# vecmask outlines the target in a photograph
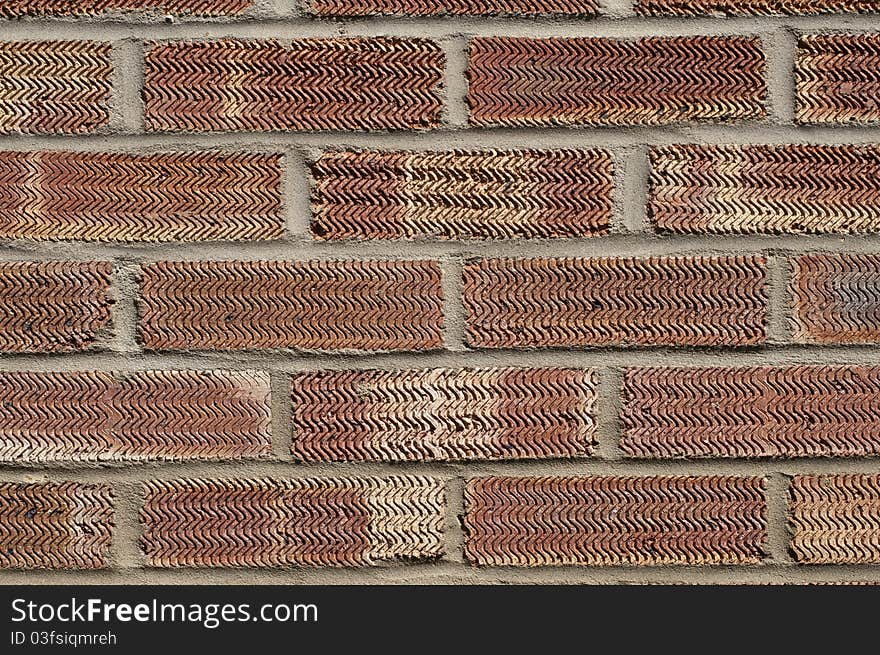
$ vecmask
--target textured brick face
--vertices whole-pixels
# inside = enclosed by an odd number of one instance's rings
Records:
[[[25,16],[60,16],[93,15],[106,12],[135,11],[140,10],[178,14],[192,14],[208,16],[237,15],[241,13],[251,6],[253,0],[5,0],[0,9],[0,17],[13,18]]]
[[[677,145],[654,149],[651,153],[651,186],[648,210],[657,228],[681,233],[788,233],[799,232],[822,233],[871,232],[880,230],[880,148],[873,146],[773,145],[720,146]]]
[[[880,120],[880,80],[876,73],[880,60],[880,34],[825,34],[804,36],[799,40],[796,67],[797,93],[797,120],[802,123],[818,124],[851,122],[864,123],[874,123]]]
[[[662,16],[666,15],[689,16],[724,14],[734,16],[767,15],[789,14],[794,15],[809,15],[829,13],[855,13],[880,11],[880,2],[876,0],[636,0],[636,10],[641,14]]]
[[[29,372],[0,373],[0,461],[14,463],[69,461],[223,459],[264,456],[271,454],[269,395],[269,376],[263,373],[222,371],[149,371],[134,373],[86,372],[33,373]]]
[[[105,262],[11,262],[0,264],[0,351],[17,353],[38,352],[66,352],[85,349],[95,343],[101,331],[109,328],[111,320],[109,291],[112,266]]]
[[[765,112],[763,104],[766,91],[763,77],[764,59],[758,39],[735,37],[685,37],[626,40],[595,38],[573,39],[477,38],[470,43],[469,98],[473,125],[654,125],[701,120],[720,121],[763,118]]]
[[[0,89],[0,133],[59,133],[82,134],[90,133],[109,122],[110,77],[112,72],[110,44],[84,41],[32,41],[28,42],[0,42],[0,66],[4,81]]]
[[[604,151],[523,151],[443,152],[328,152],[313,166],[314,181],[312,234],[325,239],[435,238],[439,239],[576,237],[605,234],[610,226],[614,184],[610,154]]]
[[[311,10],[318,14],[329,16],[408,15],[502,15],[506,14],[523,15],[579,15],[590,16],[595,14],[598,7],[598,0],[311,0]]]
[[[880,475],[839,474],[835,475],[795,475],[790,488],[790,519],[793,530],[791,549],[796,561],[805,564],[847,564],[880,563],[880,541],[876,538],[880,531]]]
[[[275,239],[283,234],[280,190],[281,182],[280,155],[239,155],[215,153],[184,153],[149,155],[61,152],[0,152],[0,239],[66,239],[108,241],[167,241]]]
[[[144,91],[147,129],[161,131],[207,131],[367,130],[425,128],[438,125],[442,104],[438,94],[446,61],[440,48],[427,40],[416,40],[351,38],[347,39],[303,39],[286,46],[274,41],[227,40],[204,42],[174,42],[154,44],[145,56]]]
[[[470,562],[484,566],[715,564],[759,563],[766,534],[764,484],[761,478],[711,477],[626,477],[557,477],[535,478],[492,477],[468,480],[465,490],[465,553]]]
[[[293,381],[294,457],[307,461],[407,461],[509,459],[586,456],[592,454],[595,423],[593,408],[596,380],[591,371],[568,369],[439,369],[396,371],[331,371],[297,374]]]
[[[880,341],[880,255],[823,255],[815,254],[800,257],[793,262],[792,294],[794,305],[794,339],[799,342],[824,344],[845,343],[875,343]]]
[[[323,350],[424,350],[442,346],[442,294],[440,269],[435,261],[368,261],[276,262],[163,262],[143,266],[142,338],[147,349],[224,349],[293,348]]]
[[[106,567],[113,522],[112,493],[110,486],[102,484],[62,483],[22,483],[0,482],[0,568],[31,569],[96,569]]]
[[[648,368],[628,369],[624,376],[621,449],[629,456],[654,458],[872,456],[880,454],[880,368],[864,366],[799,366],[795,367],[707,368]]]
[[[467,313],[468,339],[476,347],[529,347],[667,345],[751,345],[763,342],[766,298],[764,260],[759,257],[665,258],[643,259],[621,258],[581,259],[486,259],[468,263],[464,270],[464,302]]]
[[[337,566],[361,566],[396,560],[424,560],[442,556],[442,532],[445,497],[443,482],[429,478],[403,476],[384,478],[289,480],[185,480],[146,483],[144,487],[146,499],[141,515],[144,531],[141,542],[150,566],[165,567],[184,566],[263,567],[302,565]]]

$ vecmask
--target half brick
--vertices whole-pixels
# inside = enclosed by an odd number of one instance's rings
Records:
[[[467,314],[469,344],[486,348],[521,347],[634,346],[742,346],[759,344],[765,340],[766,275],[764,258],[755,256],[730,257],[681,257],[570,259],[487,259],[468,262],[464,268],[464,303]]]
[[[646,458],[872,456],[880,454],[880,367],[860,366],[814,366],[772,367],[743,368],[629,368],[624,375],[621,448],[629,456]]]
[[[109,294],[112,270],[110,262],[0,262],[0,351],[17,353],[38,352],[66,352],[85,349],[94,344],[101,332],[111,325],[110,307],[112,302]]]
[[[230,459],[271,455],[269,374],[244,371],[147,371],[132,373],[85,372],[0,372],[0,461],[12,463],[67,461]]]
[[[442,102],[439,96],[445,62],[443,51],[431,41],[417,39],[363,38],[294,40],[288,47],[272,40],[251,41],[230,39],[204,42],[165,42],[151,45],[146,55],[144,77],[145,116],[147,129],[162,131],[207,131],[368,130],[427,128],[439,125]]]
[[[791,549],[796,561],[803,564],[849,564],[880,563],[880,475],[838,474],[834,475],[807,475],[795,476],[790,487],[790,520],[793,531]]]
[[[874,13],[880,11],[880,2],[876,0],[636,0],[636,10],[639,14],[657,16],[709,16],[721,14],[732,16],[779,15],[813,15],[831,13]]]
[[[524,150],[520,151],[372,152],[326,152],[314,165],[313,219],[312,234],[321,239],[400,239],[429,238],[444,239],[584,237],[605,234],[610,227],[614,185],[611,155],[602,150]]]
[[[0,90],[0,133],[48,133],[89,134],[108,123],[112,68],[110,44],[86,41],[28,41],[24,42],[0,42],[0,62],[3,72],[4,83]]]
[[[443,555],[442,535],[445,509],[445,487],[441,480],[420,477],[398,476],[379,478],[279,480],[185,480],[148,482],[144,486],[146,501],[140,515],[144,530],[141,543],[151,567],[271,567],[301,565],[324,566],[362,566],[397,560],[427,560]]]
[[[528,16],[551,15],[592,16],[596,14],[598,7],[598,0],[402,0],[311,0],[310,7],[312,12],[325,16],[361,16],[384,15],[419,16],[452,15],[524,15]]]
[[[107,566],[113,521],[112,490],[109,485],[68,482],[60,483],[24,483],[0,482],[0,569],[99,569]]]
[[[5,0],[0,9],[0,18],[18,18],[26,16],[69,16],[98,15],[106,12],[139,11],[161,12],[167,14],[211,16],[228,16],[240,14],[252,5],[252,0]]]
[[[143,266],[142,303],[142,337],[146,348],[162,350],[292,348],[327,351],[340,350],[384,351],[436,349],[442,345],[443,301],[440,266],[435,261],[321,261],[299,262],[271,261],[207,261],[203,262],[161,262]]]
[[[482,566],[728,564],[760,563],[766,536],[766,504],[763,478],[702,476],[698,477],[493,477],[470,479],[465,486],[465,554],[471,563]]]
[[[486,460],[588,456],[594,451],[596,378],[592,371],[571,369],[494,369],[428,369],[397,371],[326,371],[297,374],[293,379],[293,455],[304,461],[415,461]]]
[[[654,37],[631,40],[602,38],[548,39],[493,37],[473,39],[470,46],[469,91],[472,124],[481,126],[498,125],[538,126],[545,125],[657,125],[689,121],[725,121],[762,118],[765,114],[764,56],[758,38],[700,36],[696,37]]]

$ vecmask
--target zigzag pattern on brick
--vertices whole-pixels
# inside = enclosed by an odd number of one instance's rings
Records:
[[[95,15],[107,12],[130,11],[150,11],[182,15],[189,14],[204,16],[224,16],[239,15],[252,5],[252,0],[4,0],[0,10],[0,18],[17,18],[27,16],[72,16]]]
[[[742,346],[759,344],[765,340],[766,288],[765,260],[758,256],[690,257],[608,258],[485,259],[468,262],[464,268],[464,304],[467,314],[468,339],[471,346],[487,348],[515,347],[644,346]]]
[[[688,564],[745,564],[761,562],[766,534],[766,505],[763,478],[703,476],[691,477],[493,477],[470,479],[465,486],[465,555],[470,562],[482,566],[635,565]]]
[[[594,450],[596,377],[590,370],[493,368],[489,369],[424,369],[397,371],[320,371],[294,375],[292,387],[294,435],[291,452],[302,461],[417,461],[486,460],[590,456]]]
[[[31,352],[67,352],[86,349],[96,341],[100,333],[111,325],[109,290],[113,264],[106,262],[0,262],[0,352],[26,353]]]
[[[873,232],[880,229],[880,148],[875,146],[777,145],[718,146],[677,145],[653,149],[648,212],[658,228],[674,232],[727,233],[832,233]]]
[[[639,14],[655,16],[702,16],[722,14],[730,16],[745,16],[802,15],[815,15],[829,13],[875,13],[880,11],[880,2],[876,0],[636,0],[636,10]]]
[[[441,347],[443,322],[441,272],[435,261],[275,261],[160,262],[143,266],[141,336],[146,347],[159,350],[293,348],[324,351],[345,350],[379,351],[432,349]]]
[[[874,456],[880,454],[880,366],[806,366],[776,367],[764,366],[743,368],[646,368],[626,369],[623,386],[623,406],[620,413],[623,429],[620,446],[628,456],[649,458],[758,457],[843,457]]]
[[[0,152],[0,239],[64,239],[98,241],[171,241],[276,239],[283,235],[280,155],[205,153],[177,153],[141,155],[71,152]]]
[[[171,131],[385,130],[434,127],[439,124],[442,102],[439,95],[446,60],[442,50],[431,41],[416,39],[368,38],[296,39],[288,47],[271,40],[252,41],[231,39],[203,42],[173,42],[152,44],[146,54],[144,77],[145,120],[148,130]]]
[[[839,255],[812,254],[799,257],[793,261],[793,275],[791,288],[794,306],[793,324],[795,341],[802,343],[831,344],[880,342],[880,255],[866,254],[843,254]]]
[[[112,65],[110,44],[86,41],[46,41],[0,42],[0,68],[4,82],[0,90],[0,133],[46,133],[89,134],[108,123]]]
[[[108,484],[58,483],[24,483],[0,482],[0,569],[97,569],[106,567],[113,523],[112,489]]]
[[[472,39],[470,47],[469,92],[472,125],[480,126],[501,125],[524,126],[565,125],[657,125],[689,121],[724,121],[762,118],[765,114],[764,58],[759,39],[740,37],[698,37],[656,37],[628,40],[603,38],[543,39],[497,37]]]
[[[872,123],[880,121],[880,43],[880,34],[816,34],[803,36],[799,39],[795,70],[797,94],[796,120],[801,123],[814,124],[851,122],[858,123]]]
[[[151,481],[144,484],[146,500],[140,515],[144,530],[141,543],[151,567],[282,567],[298,565],[319,566],[364,566],[399,560],[430,560],[443,555],[442,535],[445,510],[445,486],[440,479],[410,476],[375,478],[275,480],[191,480]]]
[[[317,14],[327,16],[361,16],[384,15],[419,16],[458,15],[519,15],[532,16],[549,15],[594,16],[598,8],[598,0],[311,0],[310,5],[311,11]]]
[[[154,371],[127,373],[90,372],[0,372],[0,462],[27,463],[62,461],[73,462],[252,458],[271,455],[269,374],[250,371]]]
[[[611,154],[603,150],[455,151],[435,152],[326,152],[313,166],[314,177],[312,234],[323,239],[404,239],[425,238],[448,239],[481,239],[574,237],[606,234],[610,226],[614,185]]]
[[[791,550],[797,562],[803,564],[853,564],[880,563],[880,476],[863,474],[838,474],[834,475],[800,475],[793,478],[790,488],[790,519],[792,530]]]

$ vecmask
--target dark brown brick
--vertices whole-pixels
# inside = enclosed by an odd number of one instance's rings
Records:
[[[314,13],[326,16],[360,16],[383,15],[420,16],[451,15],[524,15],[528,16],[549,15],[594,16],[598,8],[598,0],[311,0],[309,6]]]
[[[639,14],[658,16],[702,16],[722,14],[733,16],[774,15],[813,15],[831,13],[874,13],[880,10],[880,2],[876,0],[636,0],[636,9]]]
[[[0,10],[0,17],[9,18],[17,18],[27,16],[67,16],[96,15],[108,12],[135,11],[160,12],[167,14],[191,14],[205,16],[218,16],[237,15],[243,12],[252,5],[252,0],[4,0]]]

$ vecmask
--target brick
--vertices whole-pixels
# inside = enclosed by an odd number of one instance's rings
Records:
[[[690,121],[727,121],[765,117],[764,57],[758,38],[702,37],[656,37],[628,40],[602,38],[546,39],[494,37],[473,39],[470,46],[469,91],[470,118],[473,125],[543,126],[550,125],[657,125]]]
[[[820,124],[853,122],[858,123],[873,123],[880,120],[880,79],[876,74],[880,59],[880,34],[819,34],[802,36],[798,44],[795,72],[797,95],[796,120],[801,123]]]
[[[295,374],[292,387],[294,435],[292,453],[302,461],[427,461],[583,457],[593,453],[595,430],[596,377],[593,371],[555,368],[537,369],[494,368],[490,369],[423,369],[396,371],[324,371]]]
[[[213,459],[236,459],[271,455],[269,374],[246,371],[150,371],[129,373],[73,372],[0,372],[0,462],[19,463]]]
[[[639,14],[657,16],[701,16],[722,14],[732,16],[775,15],[814,15],[832,13],[874,13],[880,10],[880,3],[876,0],[636,0],[636,10]]]
[[[279,155],[206,153],[176,153],[141,155],[77,152],[0,152],[0,239],[66,239],[96,241],[168,241],[277,239],[284,235],[281,201],[281,168]]]
[[[272,40],[226,40],[198,42],[166,42],[150,44],[145,60],[144,83],[146,129],[157,131],[207,131],[372,130],[427,128],[439,125],[442,102],[439,95],[445,63],[443,51],[433,42],[418,39],[346,38],[342,39],[299,39],[286,46]]]
[[[26,16],[72,16],[95,15],[107,12],[138,11],[161,12],[165,14],[212,16],[239,15],[252,5],[252,0],[5,0],[0,9],[0,18],[18,18]]]
[[[151,567],[274,567],[299,565],[322,566],[363,566],[398,560],[411,561],[437,558],[443,554],[442,535],[445,507],[445,489],[442,481],[430,478],[405,476],[378,478],[273,480],[181,480],[148,482],[144,486],[146,500],[140,516],[144,531],[141,543]]]
[[[796,561],[802,564],[853,564],[880,563],[880,542],[877,537],[880,532],[880,476],[861,474],[838,474],[834,475],[798,475],[793,478],[790,488],[790,521],[792,529],[791,551]]]
[[[375,351],[436,349],[442,345],[442,294],[440,265],[432,261],[209,261],[201,262],[160,262],[143,266],[141,335],[146,348],[160,350],[293,348],[324,351],[347,350]]]
[[[102,331],[110,327],[111,322],[109,293],[112,265],[106,262],[0,262],[0,351],[15,353],[42,352],[67,352],[86,349],[93,345]]]
[[[98,569],[107,567],[113,521],[112,490],[108,484],[58,483],[26,483],[0,482],[0,569]]]
[[[840,233],[873,232],[880,230],[880,148],[875,146],[775,145],[719,146],[677,145],[653,149],[651,153],[652,166],[648,212],[658,229],[681,233]]]
[[[811,254],[802,256],[793,261],[792,293],[794,308],[793,324],[795,341],[802,343],[830,344],[861,343],[880,343],[880,255],[866,254],[849,254],[837,255]]]
[[[42,41],[0,42],[0,66],[3,72],[3,83],[0,87],[0,133],[44,133],[89,134],[108,123],[112,65],[110,44],[87,41]]]
[[[312,234],[321,239],[406,239],[427,238],[446,239],[583,237],[606,234],[610,226],[614,185],[611,155],[600,150],[453,151],[439,152],[326,152],[313,166],[314,181]]]
[[[598,0],[419,0],[311,0],[310,7],[312,12],[325,16],[361,16],[384,15],[419,16],[454,15],[521,15],[530,16],[551,15],[594,16],[598,8]]]
[[[628,456],[645,458],[756,457],[782,457],[875,456],[880,454],[880,366],[806,366],[776,367],[764,366],[741,368],[635,368],[626,370],[623,386],[623,405],[620,413],[623,429],[620,446]]]
[[[483,348],[524,347],[633,346],[740,346],[760,344],[765,340],[766,291],[765,259],[757,256],[701,257],[601,258],[484,259],[468,262],[464,268],[464,300],[470,345]]]
[[[761,561],[766,533],[766,504],[763,479],[755,477],[487,477],[468,480],[465,489],[465,554],[471,563],[482,566],[635,565],[686,564],[753,564]]]

